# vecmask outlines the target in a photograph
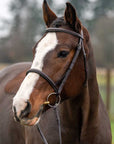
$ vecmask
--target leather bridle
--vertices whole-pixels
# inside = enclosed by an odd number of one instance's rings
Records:
[[[39,75],[47,81],[53,89],[55,93],[57,96],[60,95],[64,86],[66,81],[67,81],[69,75],[74,66],[74,64],[75,64],[81,50],[82,48],[84,60],[85,77],[84,86],[86,83],[87,79],[87,75],[86,60],[86,55],[83,43],[83,32],[81,29],[81,36],[80,34],[70,30],[68,30],[61,28],[48,28],[47,30],[46,28],[46,33],[51,32],[61,32],[66,33],[72,35],[76,37],[79,37],[79,42],[73,58],[67,70],[64,75],[64,77],[61,82],[59,88],[58,88],[53,80],[47,75],[41,71],[37,69],[32,69],[28,70],[26,74],[31,73],[31,72],[35,73]]]
[[[69,66],[66,72],[65,73],[63,78],[59,86],[60,87],[57,87],[54,81],[47,75],[41,71],[37,69],[32,69],[28,70],[26,74],[30,73],[32,73],[30,72],[35,73],[39,75],[47,81],[53,89],[54,91],[54,92],[48,95],[47,100],[44,104],[48,104],[51,108],[52,107],[56,108],[60,103],[61,99],[60,95],[66,82],[68,78],[70,73],[74,66],[81,51],[82,49],[84,61],[85,76],[84,85],[86,85],[87,81],[87,74],[86,59],[86,55],[83,42],[84,38],[83,37],[83,32],[81,29],[81,34],[75,32],[70,30],[68,30],[61,28],[48,28],[47,30],[46,28],[46,33],[51,32],[61,32],[69,34],[79,38],[79,42],[77,47],[75,51],[75,53]],[[51,105],[49,101],[49,98],[54,95],[56,95],[57,99],[59,98],[60,99],[56,101],[54,105]],[[60,144],[62,144],[61,132],[60,125],[60,119],[58,114],[56,110],[58,124],[59,126],[59,132]],[[38,131],[39,131],[45,144],[48,144],[42,132],[38,126]]]

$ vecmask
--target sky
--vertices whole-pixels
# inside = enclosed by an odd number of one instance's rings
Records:
[[[12,16],[9,10],[9,8],[10,2],[13,0],[0,0],[0,37],[3,37],[7,35],[8,33],[8,29],[6,29],[4,25],[3,20],[7,20],[5,19],[9,20],[13,17]],[[58,4],[62,4],[66,1],[64,0],[58,0],[54,2],[58,5]],[[37,1],[41,2],[42,5],[42,0],[38,1],[40,0]]]
[[[0,0],[0,37],[4,37],[8,35],[9,34],[10,26],[11,25],[7,24],[5,25],[3,22],[3,20],[10,20],[12,17],[10,12],[8,8],[11,1],[12,0]]]
[[[0,19],[7,18],[11,18],[11,15],[8,9],[8,5],[10,4],[11,0],[0,0]],[[64,3],[66,1],[64,0],[55,0],[55,3],[60,5]],[[90,0],[88,1],[94,2],[97,0]],[[41,4],[42,2],[42,0],[41,0]]]
[[[10,12],[9,14],[8,5],[10,4],[11,0],[0,0],[0,19],[5,18],[10,18],[11,16]]]

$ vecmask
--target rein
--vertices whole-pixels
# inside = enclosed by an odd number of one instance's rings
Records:
[[[71,62],[67,70],[64,75],[64,78],[63,78],[61,83],[59,87],[57,87],[54,81],[47,75],[41,71],[36,69],[32,69],[28,70],[26,74],[28,74],[32,72],[37,74],[39,75],[47,81],[53,89],[54,91],[54,93],[49,94],[47,98],[47,101],[42,105],[48,105],[50,107],[54,108],[56,115],[59,131],[59,134],[60,144],[62,144],[61,128],[60,123],[60,119],[57,109],[56,109],[59,104],[60,104],[61,100],[61,99],[60,95],[67,80],[76,62],[81,50],[82,49],[84,60],[85,77],[84,85],[86,85],[87,81],[87,72],[86,59],[86,55],[83,43],[83,32],[81,29],[81,34],[75,32],[70,30],[68,30],[61,28],[48,28],[47,30],[46,28],[46,33],[51,32],[61,32],[69,34],[79,38],[79,42],[77,48],[77,50],[76,50]],[[44,144],[48,144],[48,143],[39,126],[40,125],[37,125],[37,129],[39,132],[41,136],[43,141],[44,141]],[[54,105],[50,104],[49,98],[53,96],[54,94],[58,100],[57,99]]]

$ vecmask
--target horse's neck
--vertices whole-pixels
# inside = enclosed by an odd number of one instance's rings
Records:
[[[91,144],[93,137],[94,139],[94,134],[97,133],[98,121],[98,112],[99,96],[99,92],[96,85],[96,81],[95,83],[94,80],[89,80],[88,84],[88,88],[85,88],[83,91],[82,95],[79,95],[77,98],[70,100],[65,101],[61,106],[60,110],[61,114],[61,118],[62,126],[64,131],[70,132],[69,136],[70,135],[71,136],[70,139],[74,139],[74,141],[82,141],[82,142],[87,140],[90,135],[91,131],[92,128],[93,130],[93,135],[91,134],[90,142]]]
[[[91,44],[90,40],[88,44],[89,49],[90,53],[89,51],[90,55],[88,61],[87,65],[88,63],[88,93],[90,100],[90,108],[93,113],[94,111],[93,115],[94,117],[98,114],[99,100],[99,94],[100,96],[99,91],[96,75],[96,66],[93,53],[93,49],[91,45]]]
[[[93,133],[96,133],[98,121],[98,116],[99,98],[99,91],[96,76],[96,68],[93,55],[93,51],[90,45],[90,57],[88,61],[88,83],[87,87],[83,88],[82,93],[74,99],[72,100],[68,100],[61,105],[61,109],[62,125],[65,127],[70,128],[68,129],[73,128],[75,132],[77,131],[78,136],[80,133],[80,139],[81,137],[82,141],[86,139],[88,137],[86,136],[85,138],[85,133],[87,136],[87,132],[89,137],[90,133],[90,130],[91,128],[95,130],[94,131]],[[91,136],[91,141],[93,137],[92,138],[92,133]]]
[[[80,113],[81,111],[80,106],[81,105],[77,104],[77,100],[75,99],[71,99],[73,100],[67,100],[63,103],[61,105],[61,116],[64,123],[64,125],[68,127],[70,124],[70,128],[72,124],[73,126],[73,128],[76,124],[77,123],[78,123],[81,117],[79,116],[81,116]]]
[[[88,87],[83,89],[82,91],[83,91],[80,95],[75,98],[68,100],[67,100],[63,103],[61,105],[61,114],[63,118],[65,123],[67,124],[68,123],[72,124],[77,122],[81,120],[83,116],[84,119],[84,115],[86,115],[86,119],[89,118],[90,115],[93,115],[95,119],[98,113],[99,96],[99,92],[98,87],[96,80],[97,79],[92,79],[88,81]]]
[[[65,143],[70,140],[69,144],[70,143],[74,144],[74,143],[78,144],[79,142],[81,130],[82,121],[81,110],[80,106],[78,105],[76,100],[75,99],[73,100],[67,100],[63,103],[61,104],[60,109],[61,119],[62,133],[63,141],[65,141]]]

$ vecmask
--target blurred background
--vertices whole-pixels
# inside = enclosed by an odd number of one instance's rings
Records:
[[[100,91],[107,108],[111,121],[112,126],[113,136],[114,137],[114,69],[114,16],[114,0],[48,0],[48,2],[53,11],[59,16],[63,16],[64,11],[65,7],[65,2],[68,1],[72,3],[77,10],[77,14],[83,24],[88,30],[90,34],[93,47],[96,61],[97,69],[97,75]],[[4,0],[0,2],[0,69],[7,65],[17,62],[26,61],[32,61],[32,48],[39,39],[45,29],[45,26],[43,21],[42,10],[42,4],[43,0]],[[113,143],[114,139],[113,137]]]

